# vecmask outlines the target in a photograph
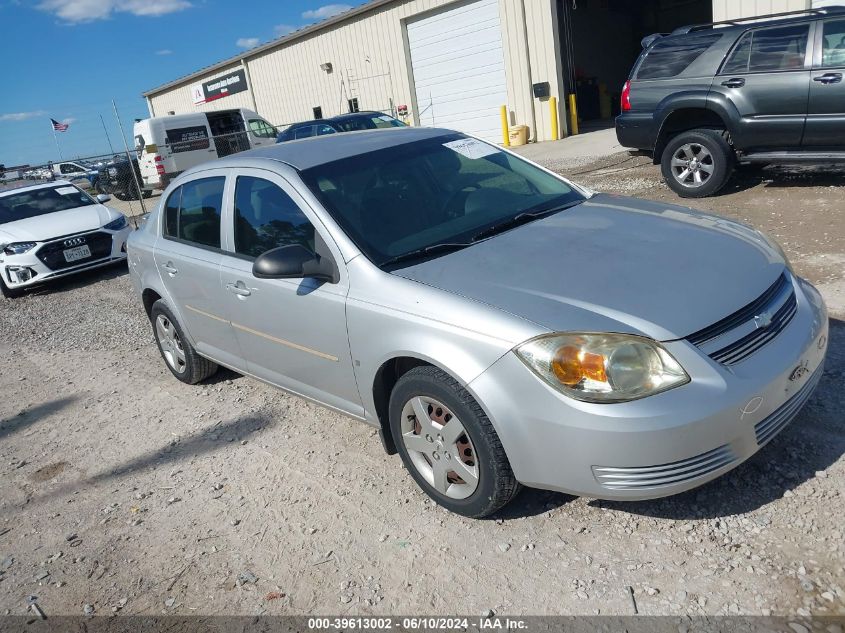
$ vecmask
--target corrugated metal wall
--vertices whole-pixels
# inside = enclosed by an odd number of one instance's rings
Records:
[[[784,12],[791,11],[799,11],[810,7],[810,0],[713,0],[714,21],[718,21]]]
[[[347,112],[347,99],[357,97],[360,109],[386,110],[392,104],[413,106],[404,20],[457,3],[452,0],[398,0],[277,48],[246,58],[253,94],[246,92],[198,106],[193,105],[189,86],[225,74],[223,70],[192,79],[149,98],[152,111],[157,115],[243,107],[252,108],[252,95],[259,113],[274,124],[285,124],[312,118],[312,107],[320,106],[325,117]],[[550,139],[551,127],[548,103],[532,98],[531,83],[549,81],[552,93],[563,104],[554,0],[525,0],[525,22],[522,18],[522,0],[499,0],[508,90],[508,106],[512,123],[532,126],[536,115],[538,141]],[[531,78],[525,52],[526,28],[530,46]],[[333,73],[327,73],[320,69],[322,63],[332,63]],[[565,116],[560,116],[561,131],[565,129]],[[235,62],[227,71],[239,68]]]

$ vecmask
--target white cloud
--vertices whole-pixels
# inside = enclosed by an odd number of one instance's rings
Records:
[[[297,30],[298,27],[292,25],[284,24],[279,24],[274,27],[275,34],[279,37],[287,35]]]
[[[42,111],[32,111],[28,112],[22,112],[14,113],[0,114],[0,121],[21,121],[42,116],[46,116],[46,112]]]
[[[156,55],[163,56],[172,55],[173,51],[169,49],[160,49],[155,52]]]
[[[138,16],[159,16],[184,10],[192,6],[188,0],[43,0],[37,6],[40,10],[51,13],[63,20],[70,23],[80,23],[109,18],[114,13],[128,13]]]
[[[62,119],[61,123],[68,124],[68,125],[77,121],[77,119],[73,117],[69,117]]]
[[[236,41],[236,45],[241,48],[250,49],[256,47],[259,43],[259,38],[251,37],[249,38],[240,38]]]
[[[320,7],[314,10],[309,10],[302,13],[303,19],[310,20],[320,20],[329,18],[349,10],[353,7],[347,4],[328,4]]]

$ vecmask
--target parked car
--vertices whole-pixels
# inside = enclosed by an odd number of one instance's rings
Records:
[[[153,190],[144,186],[137,159],[128,160],[126,156],[121,154],[117,154],[109,161],[104,161],[99,167],[95,187],[99,193],[113,195],[122,201],[139,199],[139,183],[144,198],[150,198]]]
[[[257,147],[273,144],[278,131],[255,112],[244,108],[155,117],[136,121],[133,132],[144,188],[151,189],[163,189],[175,176],[192,167],[216,158]]]
[[[436,502],[457,513],[480,518],[501,508],[525,485],[608,499],[643,499],[679,493],[714,479],[756,453],[796,415],[821,379],[829,324],[821,294],[794,274],[782,250],[760,231],[722,218],[667,204],[593,193],[510,152],[471,137],[444,129],[413,128],[323,137],[242,153],[189,171],[173,182],[144,227],[129,238],[130,276],[148,314],[164,361],[176,378],[191,385],[206,379],[222,364],[375,426],[388,452],[398,451],[414,481]]]
[[[682,197],[704,197],[716,193],[727,183],[737,162],[750,165],[845,162],[845,7],[837,6],[750,19],[680,28],[667,36],[653,35],[643,40],[644,48],[623,90],[620,116],[616,120],[617,136],[621,145],[649,152],[660,166],[667,185]]]
[[[291,125],[279,134],[276,140],[277,143],[314,136],[319,136],[337,133],[386,128],[407,127],[404,123],[384,113],[368,111],[346,114],[330,118],[302,122]]]
[[[48,168],[53,173],[49,174],[42,174],[42,179],[61,179],[72,182],[77,181],[84,181],[86,186],[92,187],[95,186],[98,173],[97,169],[89,163],[81,161],[63,161],[56,163],[51,163]]]
[[[125,242],[131,230],[125,215],[104,205],[111,197],[100,195],[95,199],[67,180],[23,186],[0,191],[0,290],[5,297],[17,296],[27,288],[61,277],[126,260]]]

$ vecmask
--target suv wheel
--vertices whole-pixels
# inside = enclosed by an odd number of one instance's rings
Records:
[[[218,368],[216,364],[198,354],[184,335],[183,331],[167,306],[162,300],[158,300],[153,305],[150,316],[156,341],[162,356],[168,368],[175,377],[186,384],[196,384],[214,374]]]
[[[389,406],[391,432],[403,462],[418,485],[438,504],[453,512],[469,517],[480,518],[492,514],[510,502],[521,489],[514,476],[501,443],[487,416],[471,395],[446,373],[434,367],[423,366],[412,369],[401,377],[392,391]]]
[[[726,184],[734,168],[735,157],[731,148],[720,130],[696,129],[678,135],[671,140],[663,151],[661,162],[662,174],[668,186],[681,197],[696,198],[706,197],[714,194]]]

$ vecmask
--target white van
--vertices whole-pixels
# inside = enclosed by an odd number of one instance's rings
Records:
[[[275,143],[278,131],[255,112],[242,108],[238,109],[156,117],[136,121],[134,128],[134,135],[141,173],[145,187],[164,189],[173,178],[191,167],[210,160],[253,148]]]

